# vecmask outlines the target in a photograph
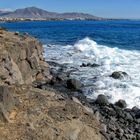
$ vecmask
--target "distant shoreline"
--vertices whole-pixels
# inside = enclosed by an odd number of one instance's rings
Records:
[[[21,19],[23,20],[19,19],[12,19],[8,20],[2,19],[4,20],[0,19],[0,23],[6,23],[21,22],[36,22],[34,21],[39,22],[54,21],[112,21],[110,20],[115,21],[120,21],[118,20],[123,21],[129,21],[127,20],[132,21],[139,21],[140,19]]]
[[[36,7],[32,6],[34,7],[28,7],[20,9],[16,9],[15,11],[0,11],[0,22],[24,22],[29,21],[27,22],[34,21],[66,21],[64,20],[71,21],[89,21],[87,20],[94,21],[111,20],[140,20],[140,19],[134,19],[124,18],[106,17],[101,17],[93,15],[88,13],[78,12],[66,12],[62,13],[52,12]]]

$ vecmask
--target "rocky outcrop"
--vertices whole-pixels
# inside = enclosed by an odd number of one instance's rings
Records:
[[[45,91],[27,86],[22,86],[18,87],[14,87],[15,92],[13,93],[14,98],[19,99],[19,95],[20,95],[20,99],[13,110],[9,113],[8,117],[10,123],[4,123],[6,124],[0,126],[1,131],[0,132],[0,137],[4,140],[13,140],[17,139],[26,140],[78,140],[106,140],[104,136],[101,133],[102,129],[99,123],[91,112],[79,102],[79,103],[73,101],[69,99],[65,99],[62,95],[58,94],[56,90]],[[10,133],[13,132],[14,130],[14,133]]]
[[[57,77],[57,75],[61,75],[65,73],[65,77],[63,75],[63,80],[59,81],[59,87],[58,85],[58,81],[53,82],[53,87],[56,86],[56,89],[63,93],[66,97],[72,98],[75,102],[79,103],[80,102],[76,99],[74,97],[78,98],[82,104],[86,105],[86,108],[88,105],[88,110],[93,113],[96,118],[100,123],[102,127],[103,131],[103,133],[108,140],[139,140],[140,138],[140,109],[136,107],[131,108],[133,109],[127,108],[126,109],[127,105],[124,100],[120,99],[114,104],[110,103],[110,97],[102,94],[99,95],[96,100],[94,99],[87,99],[84,95],[84,89],[82,92],[83,85],[80,90],[73,90],[76,88],[69,88],[69,87],[78,85],[75,83],[80,83],[80,81],[74,80],[74,79],[71,81],[71,77],[68,77],[69,73],[70,72],[65,72],[65,65],[56,64],[54,65],[53,63],[52,67],[54,66],[52,73],[54,77]],[[114,79],[121,80],[131,80],[127,73],[125,72],[117,71],[112,74],[112,75]],[[68,81],[70,81],[71,85],[72,86],[68,86],[67,80]],[[40,88],[45,89],[47,89],[47,87],[45,88],[43,84],[42,88],[40,85]],[[55,66],[57,66],[57,73],[55,70]],[[62,88],[62,84],[64,84],[64,88]],[[73,81],[77,81],[75,82],[71,82]]]
[[[51,75],[49,73],[49,66],[48,64],[44,62],[43,55],[43,48],[40,42],[38,41],[34,38],[27,35],[23,35],[18,33],[7,32],[7,31],[1,29],[0,32],[0,83],[2,84],[6,83],[10,85],[13,84],[30,84],[34,81],[39,80],[46,81],[46,82],[51,79]]]
[[[92,109],[85,106],[75,97],[71,98],[65,96],[57,90],[52,87],[46,87],[47,83],[51,83],[52,75],[51,77],[50,72],[49,65],[44,61],[43,56],[43,50],[42,46],[36,39],[23,34],[8,32],[0,28],[0,139],[3,140],[68,140],[106,140],[104,133],[104,130],[100,124],[95,117]],[[81,85],[78,81],[72,80],[69,85],[77,89],[81,87]],[[64,76],[60,75],[56,79],[57,82],[63,81]],[[45,90],[39,89],[37,86],[40,85],[46,85]],[[34,88],[35,84],[37,88]]]

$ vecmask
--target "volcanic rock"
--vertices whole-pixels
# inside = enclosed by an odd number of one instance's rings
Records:
[[[115,105],[121,108],[126,108],[127,106],[126,102],[124,101],[126,100],[119,100],[119,101],[115,103]]]
[[[124,79],[130,79],[129,75],[125,72],[119,71],[115,71],[117,72],[113,72],[110,77],[112,77],[112,78],[121,80]]]
[[[67,82],[67,88],[76,90],[80,90],[82,86],[82,84],[79,80],[73,79],[68,79]]]
[[[103,106],[108,105],[109,104],[108,100],[106,96],[101,94],[100,96],[99,94],[95,102],[100,105]]]

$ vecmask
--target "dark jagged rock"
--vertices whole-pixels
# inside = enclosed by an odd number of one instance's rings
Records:
[[[126,100],[119,100],[119,101],[115,103],[115,105],[121,108],[126,108],[127,106],[126,102],[124,101]]]

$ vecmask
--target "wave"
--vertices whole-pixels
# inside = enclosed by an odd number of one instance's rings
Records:
[[[117,48],[113,48],[99,44],[93,40],[87,37],[82,40],[80,40],[73,45],[68,45],[64,46],[58,45],[54,45],[44,46],[46,51],[45,52],[45,56],[47,60],[52,60],[58,62],[62,64],[66,64],[70,67],[75,67],[80,69],[76,72],[72,73],[71,76],[80,79],[85,85],[85,86],[84,90],[86,95],[90,98],[96,98],[99,94],[103,94],[107,95],[112,103],[116,102],[119,99],[125,99],[129,107],[137,106],[140,107],[140,72],[139,74],[140,66],[140,52],[138,51],[132,50],[134,51],[125,50]],[[108,76],[114,72],[115,71],[124,71],[130,75],[131,79],[131,80],[125,79],[127,80],[116,80]],[[83,63],[91,63],[91,64],[95,63],[100,65],[100,67],[94,68],[86,67],[88,68],[82,68],[79,66]],[[90,86],[87,85],[92,85]]]

